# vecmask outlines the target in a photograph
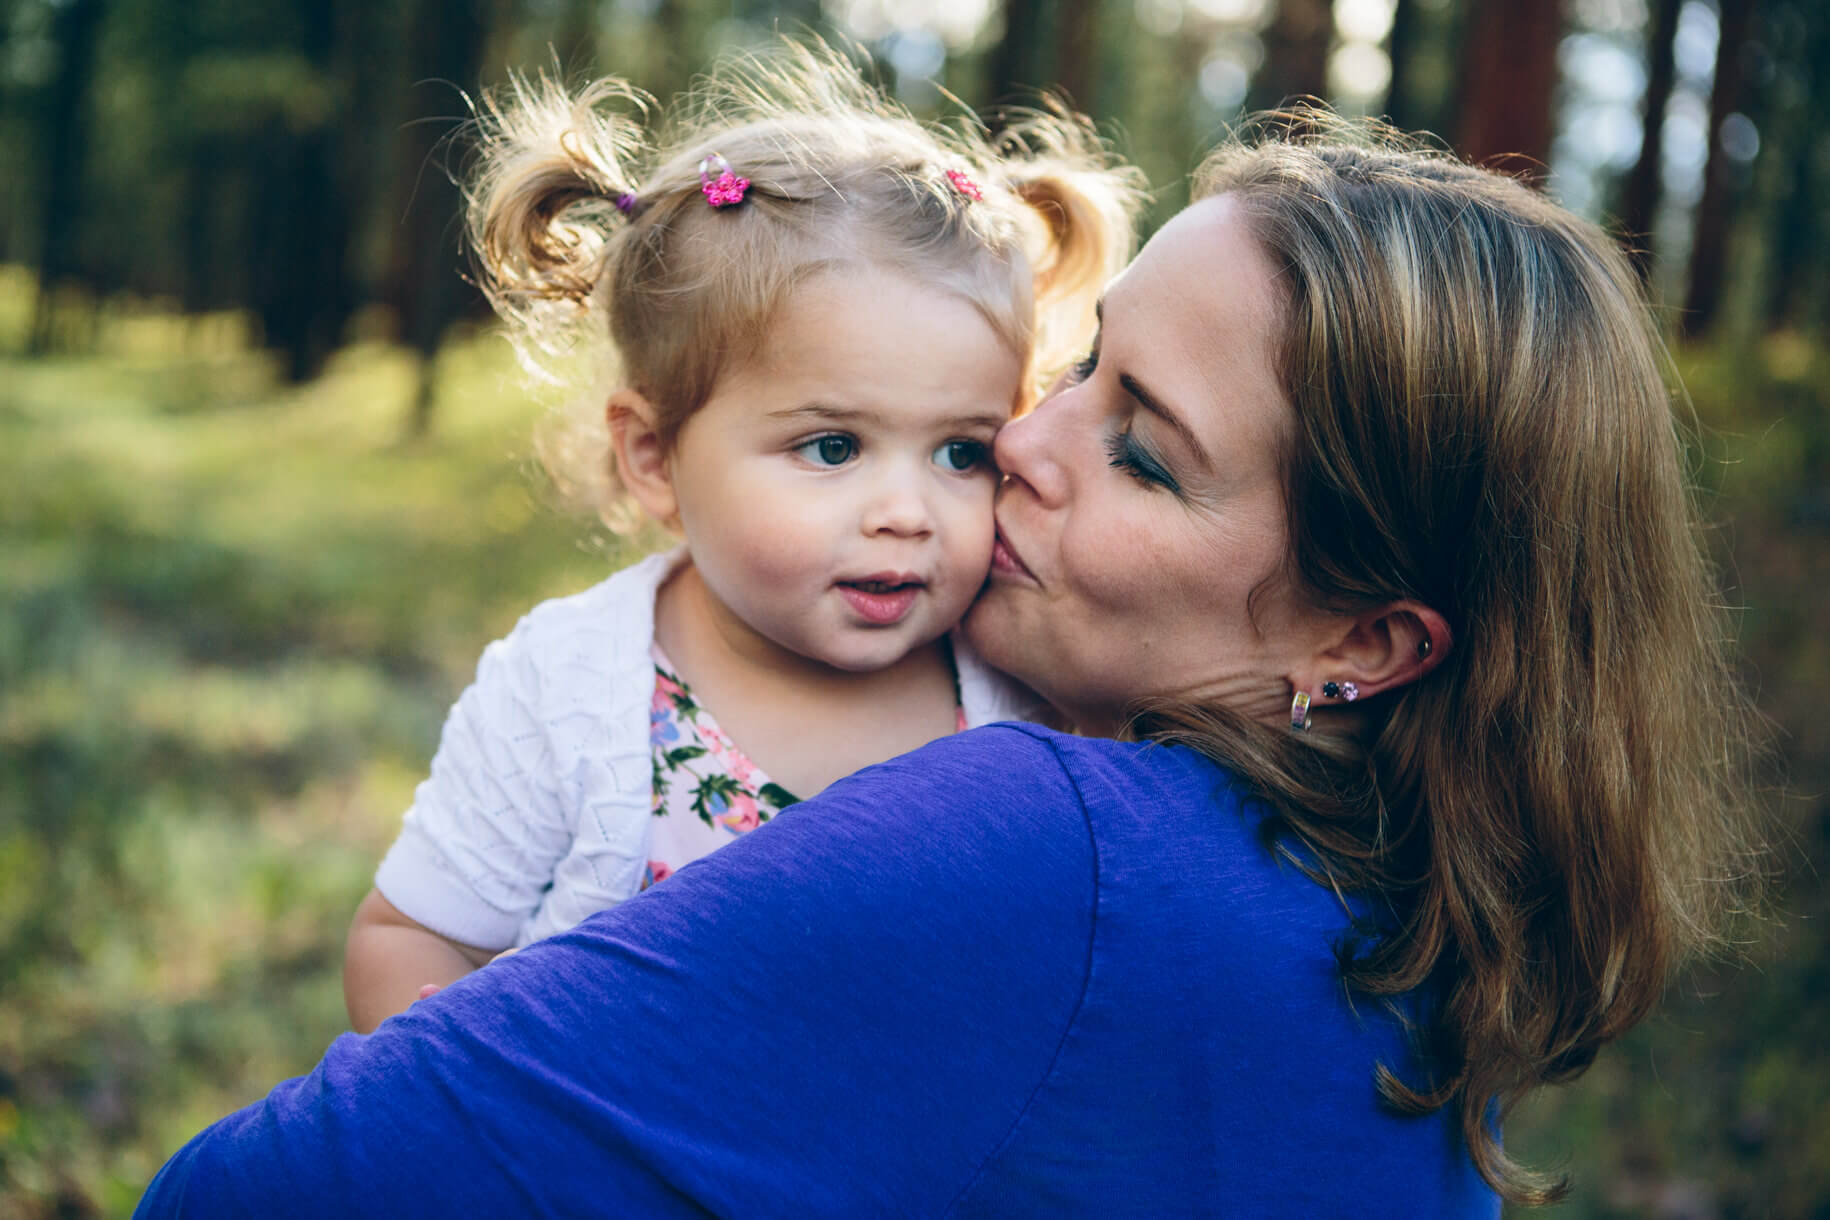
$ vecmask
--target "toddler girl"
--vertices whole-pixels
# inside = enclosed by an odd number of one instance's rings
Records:
[[[351,929],[344,980],[352,1022],[362,1031],[504,950],[562,930],[642,889],[836,779],[969,725],[1023,716],[1030,706],[948,635],[985,580],[993,543],[991,437],[1086,336],[1097,291],[1127,258],[1138,193],[1132,172],[1112,167],[1082,121],[1033,116],[992,146],[979,133],[923,126],[861,84],[850,66],[828,52],[790,49],[773,62],[729,68],[700,89],[655,142],[611,106],[645,109],[645,98],[612,79],[572,97],[553,84],[518,81],[485,105],[467,218],[481,284],[530,357],[603,348],[611,378],[542,454],[557,485],[611,519],[629,500],[685,537],[681,548],[640,562],[584,593],[540,605],[483,654],[474,683],[451,710],[436,757]]]

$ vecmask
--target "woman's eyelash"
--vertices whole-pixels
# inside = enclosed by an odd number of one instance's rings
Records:
[[[1096,346],[1086,356],[1071,367],[1069,375],[1072,382],[1076,384],[1085,380],[1093,374],[1098,365],[1099,353]]]
[[[1162,487],[1174,492],[1179,491],[1179,483],[1149,452],[1136,442],[1129,431],[1113,434],[1105,444],[1110,466],[1124,471],[1146,486]]]

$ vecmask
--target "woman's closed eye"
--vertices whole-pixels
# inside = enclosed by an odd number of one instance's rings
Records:
[[[821,467],[835,467],[843,465],[857,456],[859,445],[856,438],[844,433],[825,433],[795,445],[793,452],[810,464]]]
[[[1154,455],[1138,442],[1130,430],[1113,434],[1105,443],[1110,466],[1124,471],[1146,486],[1164,488],[1172,492],[1180,492],[1180,484]]]

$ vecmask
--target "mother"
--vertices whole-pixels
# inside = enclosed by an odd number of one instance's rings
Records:
[[[1337,131],[1225,148],[1202,168],[1197,201],[1161,231],[1105,297],[1101,340],[1067,385],[998,438],[1000,548],[967,630],[988,659],[1035,686],[1081,734],[1003,726],[954,737],[843,782],[633,902],[458,984],[367,1038],[340,1038],[316,1071],[200,1135],[160,1174],[143,1211],[263,1214],[432,1211],[672,1214],[1493,1214],[1500,1196],[1540,1202],[1556,1192],[1501,1151],[1497,1122],[1533,1086],[1572,1077],[1650,1008],[1677,960],[1709,939],[1746,873],[1746,708],[1727,672],[1717,600],[1697,544],[1654,337],[1628,266],[1606,237],[1519,185],[1428,153],[1368,145]]]

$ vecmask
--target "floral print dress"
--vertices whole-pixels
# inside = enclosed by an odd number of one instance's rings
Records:
[[[676,869],[707,854],[766,821],[801,798],[772,781],[726,736],[708,710],[699,704],[656,643],[651,648],[656,677],[650,716],[650,742],[653,767],[652,810],[655,818],[644,888],[669,876]]]
[[[802,799],[767,777],[727,736],[704,705],[699,704],[656,642],[650,644],[656,677],[650,715],[653,832],[643,889],[668,877],[676,869],[711,852]],[[956,732],[968,726],[955,675]]]

